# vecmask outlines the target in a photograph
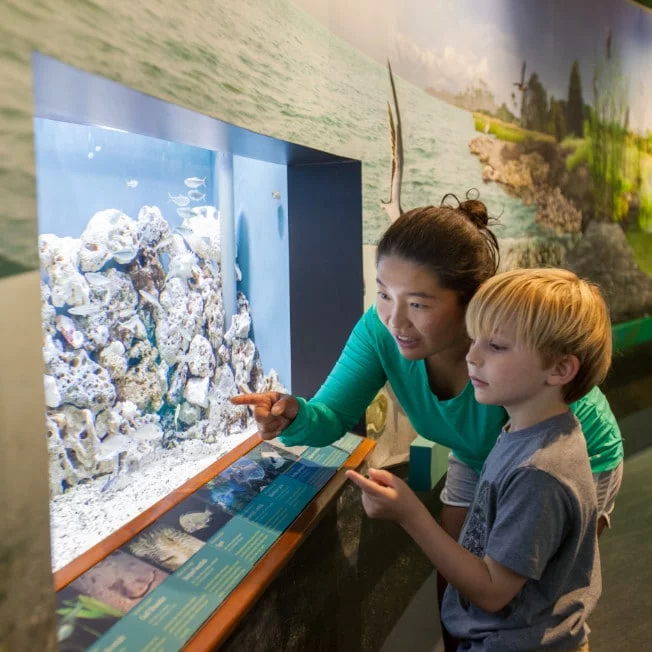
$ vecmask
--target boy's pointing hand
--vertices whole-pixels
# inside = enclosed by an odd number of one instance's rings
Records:
[[[369,478],[349,469],[345,475],[362,490],[362,500],[365,511],[370,518],[375,518],[395,521],[402,525],[406,522],[421,508],[422,504],[414,493],[403,480],[385,470],[369,469]]]

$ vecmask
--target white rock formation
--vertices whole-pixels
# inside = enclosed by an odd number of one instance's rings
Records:
[[[94,214],[80,240],[43,234],[38,242],[45,278],[41,288],[41,311],[44,333],[45,388],[52,496],[98,476],[107,476],[106,487],[116,489],[129,483],[129,471],[148,464],[169,441],[192,439],[215,443],[254,424],[248,408],[232,406],[228,399],[238,392],[280,388],[274,372],[265,378],[250,332],[251,320],[247,299],[239,293],[237,312],[225,334],[225,314],[221,293],[219,218],[214,207],[195,207],[177,232],[173,232],[157,207],[143,206],[136,222],[115,208]]]

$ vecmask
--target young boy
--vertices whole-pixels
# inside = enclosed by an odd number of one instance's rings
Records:
[[[442,620],[448,631],[461,641],[459,650],[522,650],[563,649],[588,650],[586,619],[600,596],[601,580],[597,541],[597,499],[585,442],[578,422],[568,406],[605,379],[611,360],[611,331],[608,311],[598,288],[561,269],[531,269],[502,273],[485,282],[470,302],[466,315],[467,329],[472,340],[466,360],[478,402],[504,406],[510,418],[487,459],[458,544],[444,532],[405,483],[386,471],[370,470],[368,479],[350,470],[346,475],[363,490],[363,504],[369,517],[396,520],[415,540],[449,583],[442,607]]]

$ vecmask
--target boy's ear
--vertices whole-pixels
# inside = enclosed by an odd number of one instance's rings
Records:
[[[580,368],[580,363],[578,358],[574,355],[565,355],[556,361],[551,368],[547,378],[547,382],[549,385],[560,386],[566,385],[574,379]]]

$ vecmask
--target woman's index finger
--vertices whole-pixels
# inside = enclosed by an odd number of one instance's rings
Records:
[[[230,398],[230,402],[235,405],[251,405],[259,407],[266,407],[269,409],[272,403],[268,394],[257,394],[253,393],[251,394],[242,394],[236,395]]]

